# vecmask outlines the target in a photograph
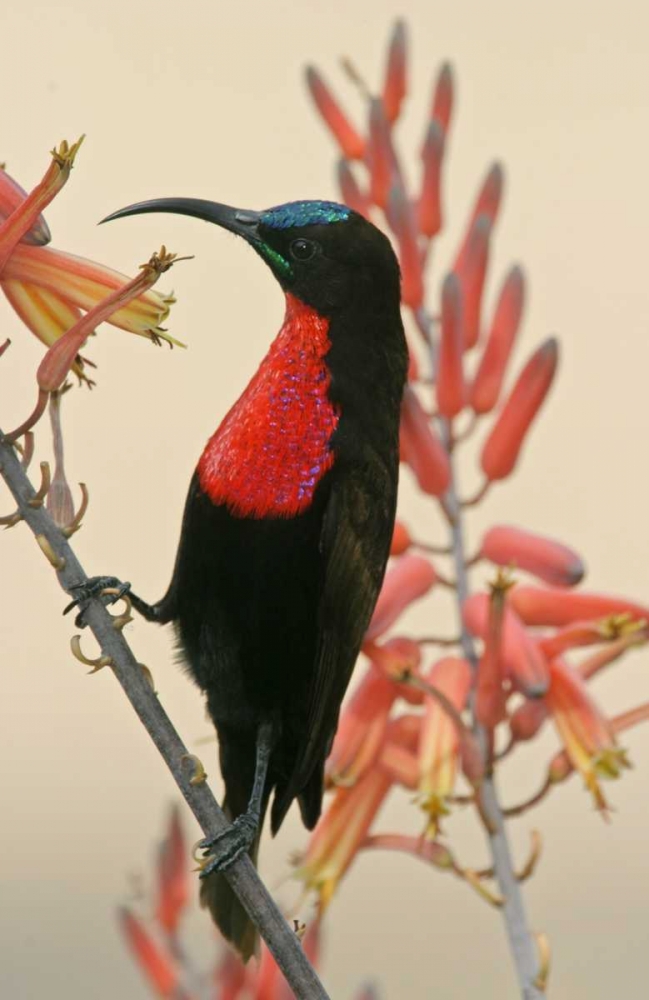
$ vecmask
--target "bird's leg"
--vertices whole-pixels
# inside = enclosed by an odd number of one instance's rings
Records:
[[[252,790],[246,811],[237,817],[227,829],[219,833],[214,838],[202,840],[200,848],[210,853],[200,874],[201,879],[215,872],[222,871],[230,867],[240,856],[248,851],[253,843],[259,828],[263,798],[270,757],[274,742],[274,728],[272,722],[265,722],[260,725],[257,736],[255,772]]]
[[[105,606],[116,602],[127,593],[133,607],[147,620],[163,624],[170,620],[167,605],[165,598],[153,605],[148,604],[131,591],[131,586],[129,582],[123,582],[114,576],[97,576],[88,578],[83,584],[70,588],[74,596],[74,600],[64,608],[63,614],[67,614],[74,606],[80,609],[75,621],[76,626],[82,628],[86,625],[84,615],[90,600],[94,598],[99,598]],[[115,593],[102,593],[108,589],[116,591]]]

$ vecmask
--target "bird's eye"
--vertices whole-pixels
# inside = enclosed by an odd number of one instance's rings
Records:
[[[317,245],[315,242],[303,239],[295,239],[290,245],[290,253],[293,258],[300,261],[305,261],[311,259],[314,255],[316,251]]]

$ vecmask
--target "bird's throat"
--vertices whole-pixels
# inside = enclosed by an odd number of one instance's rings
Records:
[[[330,348],[329,321],[295,297],[287,293],[285,318],[281,329],[256,374],[207,444],[198,465],[200,487],[215,504],[226,504],[232,513],[241,517],[292,517],[304,511],[311,505],[316,487],[334,461],[331,440],[338,424],[339,412],[329,398],[330,374],[325,359]]]

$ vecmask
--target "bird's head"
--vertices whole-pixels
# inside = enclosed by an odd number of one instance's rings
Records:
[[[348,207],[334,202],[311,200],[292,202],[259,212],[237,209],[207,200],[187,198],[165,198],[141,202],[112,213],[104,221],[142,213],[167,212],[188,215],[214,223],[244,238],[266,262],[284,290],[299,298],[326,317],[355,303],[398,308],[400,292],[398,263],[389,241],[378,228]]]

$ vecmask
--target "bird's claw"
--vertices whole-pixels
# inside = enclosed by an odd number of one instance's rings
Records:
[[[64,609],[63,614],[66,614],[75,607],[79,607],[79,613],[75,620],[75,625],[80,628],[84,628],[87,624],[84,619],[85,612],[91,599],[99,598],[106,607],[120,600],[130,589],[130,582],[123,582],[114,576],[97,576],[89,578],[82,584],[69,588],[76,597]],[[111,593],[104,592],[111,589]]]
[[[212,838],[206,838],[197,846],[208,854],[203,863],[199,877],[203,879],[214,873],[226,870],[244,854],[248,852],[253,843],[258,830],[258,823],[254,816],[247,813],[243,813],[233,821],[229,827]]]

